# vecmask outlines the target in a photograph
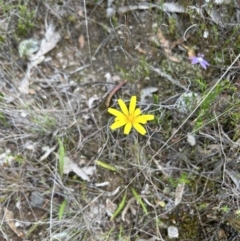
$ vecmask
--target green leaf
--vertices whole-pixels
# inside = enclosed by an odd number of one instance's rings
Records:
[[[65,199],[60,206],[58,213],[59,222],[61,219],[62,221],[63,214],[65,210],[65,208],[67,204],[67,200]]]
[[[148,215],[148,212],[146,207],[141,198],[137,193],[134,188],[131,188],[131,190],[133,194],[133,195],[137,201],[142,207],[146,215]]]
[[[58,166],[60,177],[64,176],[63,175],[64,161],[65,156],[65,152],[63,144],[61,140],[59,139],[58,138],[59,148],[58,152],[59,156],[59,166]]]
[[[111,222],[116,216],[118,216],[120,212],[121,212],[124,207],[126,202],[127,193],[126,191],[121,202],[116,210],[113,214],[111,218]]]
[[[96,163],[98,165],[102,167],[103,168],[113,171],[118,171],[117,168],[116,168],[113,166],[101,161],[97,160]]]

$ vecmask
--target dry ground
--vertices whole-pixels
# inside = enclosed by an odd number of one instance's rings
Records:
[[[240,112],[239,89],[240,85],[239,34],[240,3],[236,0],[230,1],[159,1],[92,1],[36,0],[32,1],[0,0],[0,205],[0,240],[14,241],[29,240],[103,240],[140,241],[169,240],[194,241],[240,240],[239,174]],[[147,125],[147,133],[144,137],[134,131],[124,136],[122,129],[111,131],[109,127],[114,120],[107,112],[108,105],[118,108],[117,101],[120,97],[128,104],[132,95],[137,95],[139,106],[143,111],[154,115],[156,119]],[[193,66],[188,57],[202,53],[210,65],[205,71],[199,64]]]

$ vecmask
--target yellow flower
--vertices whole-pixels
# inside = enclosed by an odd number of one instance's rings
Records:
[[[154,119],[154,115],[141,115],[141,110],[138,108],[136,108],[136,103],[137,99],[136,96],[132,96],[131,101],[130,99],[129,110],[126,105],[123,101],[122,99],[118,99],[118,103],[120,107],[121,111],[112,108],[108,108],[108,112],[113,115],[115,116],[114,123],[110,126],[111,130],[114,130],[123,126],[125,126],[124,129],[124,134],[129,134],[133,126],[140,134],[145,135],[146,133],[146,129],[140,124],[146,124],[148,120],[152,120]]]

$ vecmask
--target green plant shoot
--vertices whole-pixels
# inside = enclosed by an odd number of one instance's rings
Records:
[[[131,188],[131,190],[133,194],[133,195],[137,201],[142,207],[144,212],[145,212],[146,215],[148,215],[148,213],[147,209],[140,196],[139,196],[134,188]]]
[[[67,204],[67,200],[65,199],[61,204],[59,209],[58,214],[59,221],[62,220],[63,215],[65,208]]]
[[[65,152],[63,144],[61,140],[59,139],[58,138],[59,148],[58,152],[59,158],[59,163],[58,167],[60,176],[61,177],[63,176],[64,160],[65,156]]]
[[[102,167],[103,168],[113,171],[118,171],[117,168],[104,162],[98,160],[97,159],[96,164]]]
[[[118,216],[120,212],[121,212],[124,207],[126,202],[127,193],[126,191],[121,202],[116,210],[113,214],[111,218],[111,222],[116,216]]]

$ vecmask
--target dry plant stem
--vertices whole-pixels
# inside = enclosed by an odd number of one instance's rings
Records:
[[[92,58],[91,51],[90,42],[88,28],[88,22],[87,13],[86,4],[85,0],[83,1],[84,5],[84,12],[85,16],[86,30],[87,37],[88,47],[90,58],[91,69],[92,67],[93,69],[92,62]]]
[[[53,182],[53,186],[51,198],[50,213],[50,228],[49,226],[50,234],[50,240],[52,240],[52,232],[53,220],[52,222],[53,218],[53,198],[55,190],[55,179]]]
[[[110,103],[111,100],[113,96],[123,85],[127,83],[127,80],[126,80],[122,82],[115,87],[113,89],[109,94],[107,99],[106,102],[106,107],[109,107]]]
[[[223,146],[222,142],[223,143],[222,137],[221,130],[222,129],[220,124],[219,123],[218,118],[215,112],[214,111],[214,116],[217,121],[218,126],[218,130],[221,144],[220,147],[221,145],[221,150],[224,157],[223,166],[222,181],[222,186],[223,186],[225,179],[225,175],[226,167],[227,159]],[[236,187],[238,188],[238,184]]]

